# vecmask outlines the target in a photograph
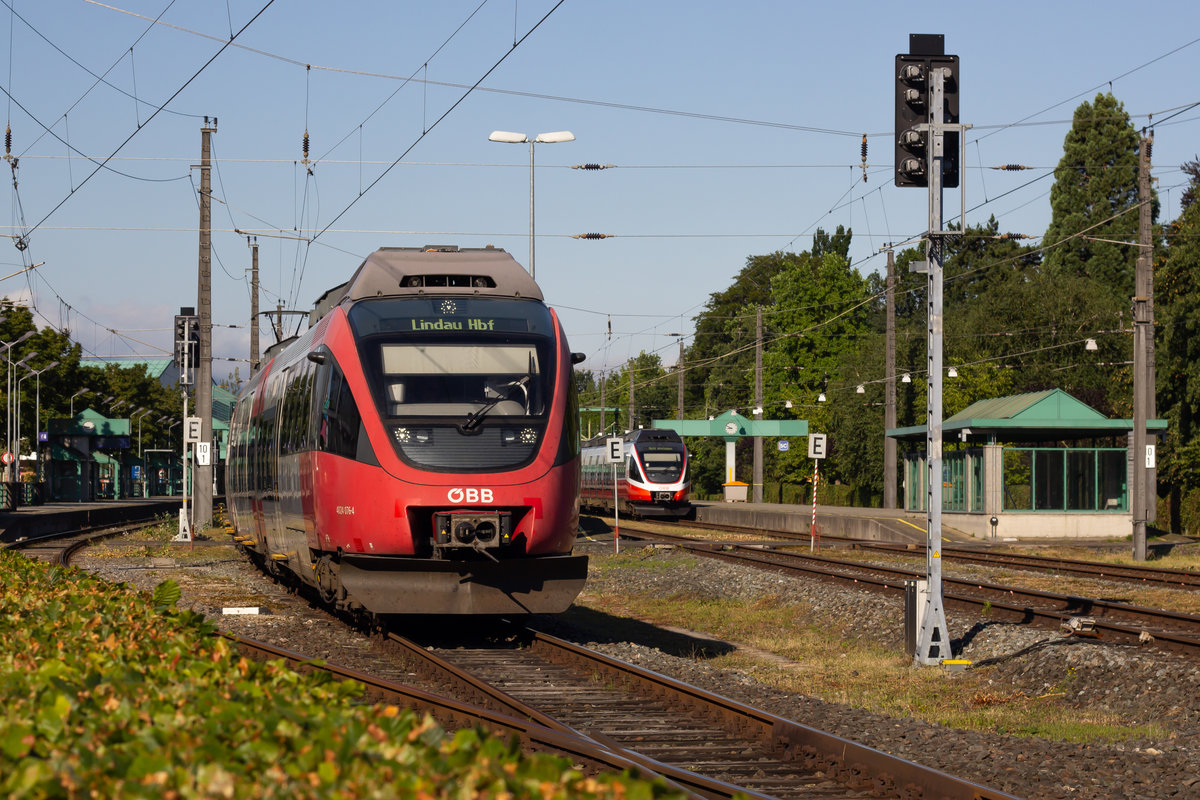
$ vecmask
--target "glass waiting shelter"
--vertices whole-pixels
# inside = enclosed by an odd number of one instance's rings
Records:
[[[994,537],[1101,538],[1127,535],[1131,528],[1130,495],[1132,420],[1108,418],[1062,390],[1056,389],[979,401],[943,421],[942,501],[943,519],[946,525],[983,538]],[[928,473],[925,449],[926,425],[887,430],[887,435],[909,445],[904,458],[902,497],[907,511],[927,511]],[[1166,429],[1166,420],[1149,420],[1146,427],[1151,436]]]

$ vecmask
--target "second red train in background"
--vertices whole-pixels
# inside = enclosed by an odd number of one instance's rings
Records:
[[[581,504],[587,508],[610,513],[617,506],[623,514],[640,517],[661,517],[678,518],[691,516],[693,509],[690,500],[689,458],[687,449],[677,432],[667,429],[639,429],[622,435],[623,463],[613,465],[608,459],[609,454],[606,437],[597,437],[587,441],[582,452],[583,484],[581,490]],[[616,474],[614,492],[614,465]]]

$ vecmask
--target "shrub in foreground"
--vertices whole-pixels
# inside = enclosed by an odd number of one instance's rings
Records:
[[[667,796],[666,786],[623,775],[585,777],[561,757],[522,754],[517,745],[471,729],[448,734],[429,718],[390,706],[362,706],[355,685],[293,672],[280,662],[256,662],[240,657],[198,613],[174,611],[171,592],[156,592],[156,603],[76,570],[52,568],[8,551],[0,551],[0,746],[0,796],[14,798],[97,797],[209,798],[510,797],[649,798]]]

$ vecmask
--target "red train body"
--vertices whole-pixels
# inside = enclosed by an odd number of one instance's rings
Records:
[[[582,502],[585,507],[611,512],[618,503],[622,514],[643,517],[666,517],[679,518],[691,515],[690,482],[688,475],[688,452],[679,435],[673,430],[641,429],[623,435],[624,462],[616,465],[609,463],[605,437],[599,437],[588,441],[583,450],[583,487],[581,491]],[[616,485],[614,493],[614,465],[616,469]]]
[[[382,615],[557,613],[567,608],[586,582],[587,557],[572,555],[579,514],[580,444],[573,364],[583,358],[570,352],[561,324],[530,276],[504,251],[490,248],[384,248],[370,255],[349,281],[319,299],[306,334],[282,346],[240,393],[232,422],[227,491],[238,540],[269,568],[284,569],[319,590],[328,603]]]

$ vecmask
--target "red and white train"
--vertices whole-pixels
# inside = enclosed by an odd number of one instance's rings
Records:
[[[583,487],[581,491],[582,503],[587,508],[610,512],[618,505],[622,514],[641,517],[686,517],[692,513],[688,467],[688,451],[677,432],[667,429],[641,429],[623,434],[624,462],[616,465],[609,462],[605,437],[590,439],[583,448]],[[614,494],[614,465],[617,478]]]
[[[326,292],[312,313],[306,334],[268,350],[269,360],[240,393],[231,425],[227,490],[237,541],[270,570],[286,570],[338,607],[381,615],[557,613],[568,607],[586,582],[587,556],[572,554],[579,520],[580,436],[573,365],[584,358],[570,351],[562,326],[531,276],[503,249],[383,248],[368,256],[348,282]]]

